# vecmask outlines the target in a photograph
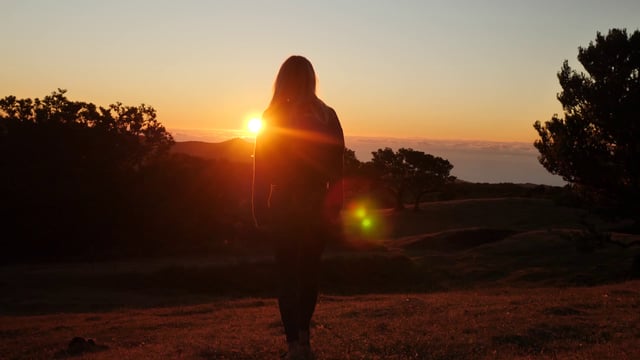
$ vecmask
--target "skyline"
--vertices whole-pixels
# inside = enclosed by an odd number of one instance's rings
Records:
[[[68,89],[68,98],[105,105],[119,101],[129,106],[144,103],[158,110],[158,119],[169,129],[242,131],[251,117],[259,116],[270,100],[272,84],[280,64],[291,54],[305,55],[314,64],[319,80],[318,95],[337,110],[347,136],[354,136],[532,142],[537,137],[532,124],[563,112],[555,94],[561,90],[555,75],[565,59],[578,70],[577,47],[589,45],[598,32],[606,33],[611,28],[638,29],[639,1],[596,2],[592,1],[489,1],[482,4],[470,1],[405,1],[295,2],[237,1],[203,2],[138,1],[86,2],[73,0],[57,3],[42,1],[4,1],[0,22],[2,33],[9,34],[0,63],[0,96],[43,97],[58,88]]]

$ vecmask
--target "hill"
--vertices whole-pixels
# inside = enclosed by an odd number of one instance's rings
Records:
[[[640,236],[617,233],[611,224],[587,218],[582,211],[554,205],[550,200],[505,198],[439,202],[426,205],[422,212],[374,210],[376,216],[371,233],[357,233],[355,227],[348,228],[349,247],[331,246],[326,253],[322,280],[324,291],[332,294],[393,293],[444,291],[501,286],[535,287],[603,284],[631,279],[633,256],[640,254],[639,247],[627,249],[611,244],[597,244],[595,235],[585,230],[580,221],[585,220],[597,225],[601,232],[620,242],[636,241]],[[35,272],[30,265],[0,266],[0,285],[8,291],[0,292],[0,312],[17,313],[60,311],[91,311],[99,298],[99,309],[111,309],[127,303],[125,295],[131,296],[130,291],[135,290],[136,296],[164,294],[165,289],[173,289],[170,293],[179,297],[197,294],[205,296],[273,296],[275,287],[271,253],[242,251],[201,258],[180,258],[116,261],[98,263],[38,264]],[[38,303],[16,301],[16,299],[41,299]],[[347,211],[344,216],[348,226],[352,214]]]
[[[618,241],[633,241],[640,237],[616,233],[614,225],[587,217],[584,212],[539,199],[507,198],[425,203],[421,212],[374,210],[376,218],[386,231],[357,239],[371,244],[350,250],[328,251],[322,270],[322,293],[314,323],[314,344],[321,359],[634,359],[640,356],[639,283],[630,272],[632,260],[640,251],[603,243],[586,249],[595,234],[586,230],[581,222],[588,221]],[[169,258],[164,260],[96,263],[19,265],[0,268],[0,359],[38,359],[65,358],[71,355],[67,344],[75,336],[95,338],[98,345],[82,358],[101,359],[124,358],[254,359],[275,358],[284,347],[274,294],[275,280],[271,257],[235,256],[224,258],[191,259]]]
[[[253,143],[240,138],[235,138],[229,140],[217,143],[213,143],[200,141],[192,141],[176,142],[170,150],[171,153],[178,153],[206,159],[213,159],[217,160],[224,159],[236,162],[245,162],[250,163],[253,152]]]

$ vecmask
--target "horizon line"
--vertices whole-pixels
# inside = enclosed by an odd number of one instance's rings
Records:
[[[377,139],[402,140],[424,140],[442,142],[456,142],[454,141],[471,142],[498,143],[516,143],[533,145],[535,138],[528,140],[501,140],[491,139],[469,138],[435,138],[423,136],[401,136],[395,135],[391,136],[379,135],[345,134],[344,135],[345,138]],[[247,130],[240,129],[218,128],[166,128],[169,133],[174,136],[176,132],[188,132],[188,134],[182,134],[187,136],[204,137],[209,137],[214,136],[221,137],[225,134],[234,134],[221,140],[216,140],[216,142],[230,140],[235,138],[248,139],[255,139],[255,135],[250,134]],[[178,140],[181,141],[206,141],[204,140]]]

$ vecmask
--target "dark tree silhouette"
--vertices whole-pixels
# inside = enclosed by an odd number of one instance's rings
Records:
[[[0,211],[7,214],[0,221],[8,236],[2,238],[6,256],[23,255],[37,257],[55,257],[63,252],[87,255],[99,251],[103,253],[119,248],[118,241],[131,238],[129,230],[142,228],[144,212],[134,213],[140,206],[133,199],[140,199],[140,203],[149,204],[151,198],[141,199],[134,190],[150,179],[142,179],[145,168],[165,156],[173,142],[172,137],[157,120],[155,110],[147,105],[125,106],[119,103],[103,108],[90,103],[69,100],[62,88],[41,99],[17,99],[14,95],[0,99],[0,193],[2,200]],[[138,220],[134,227],[125,227],[129,218]],[[110,244],[111,249],[105,249],[104,244]]]
[[[617,213],[638,214],[640,197],[640,114],[640,31],[636,30],[629,36],[624,29],[611,29],[606,36],[598,32],[595,40],[586,47],[579,47],[577,57],[587,73],[574,71],[565,59],[558,76],[562,90],[557,96],[563,107],[564,117],[554,116],[543,124],[536,120],[534,127],[540,138],[533,144],[540,151],[539,161],[551,173],[560,175],[567,181],[602,204],[604,199]]]
[[[21,140],[37,140],[32,136],[45,135],[53,142],[64,143],[64,148],[87,160],[98,160],[109,163],[117,163],[119,167],[134,168],[141,166],[145,162],[153,159],[166,153],[173,143],[172,137],[158,121],[155,110],[151,107],[143,104],[139,106],[125,106],[120,103],[112,104],[105,108],[89,103],[68,100],[65,94],[67,90],[59,89],[42,99],[18,99],[14,96],[8,96],[0,100],[0,122],[4,131],[0,134],[1,140],[13,149],[21,144]],[[61,137],[51,137],[56,134]]]
[[[399,150],[404,159],[409,171],[408,190],[411,194],[414,200],[414,211],[419,210],[419,205],[424,196],[429,193],[438,191],[446,184],[456,179],[449,174],[453,166],[448,160],[418,151],[403,148]]]
[[[389,147],[372,152],[372,166],[377,172],[380,178],[394,193],[396,197],[396,210],[404,209],[404,200],[406,195],[410,195],[414,202],[414,210],[418,211],[420,202],[427,193],[439,190],[445,184],[454,180],[450,173],[453,166],[448,160],[408,148],[402,148],[395,152]]]
[[[344,172],[346,176],[350,176],[359,174],[364,164],[359,160],[357,158],[353,149],[345,148],[343,159],[344,165]]]

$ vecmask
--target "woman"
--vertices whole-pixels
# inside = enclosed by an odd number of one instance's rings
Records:
[[[315,309],[318,295],[318,272],[322,253],[329,237],[339,234],[339,220],[343,194],[342,181],[344,142],[343,131],[335,111],[316,96],[316,76],[312,64],[303,56],[291,56],[282,65],[276,78],[272,100],[263,115],[264,129],[257,137],[254,154],[253,209],[256,225],[267,232],[274,247],[279,280],[279,292],[278,303],[288,346],[287,358],[311,358],[310,337],[310,322]]]

